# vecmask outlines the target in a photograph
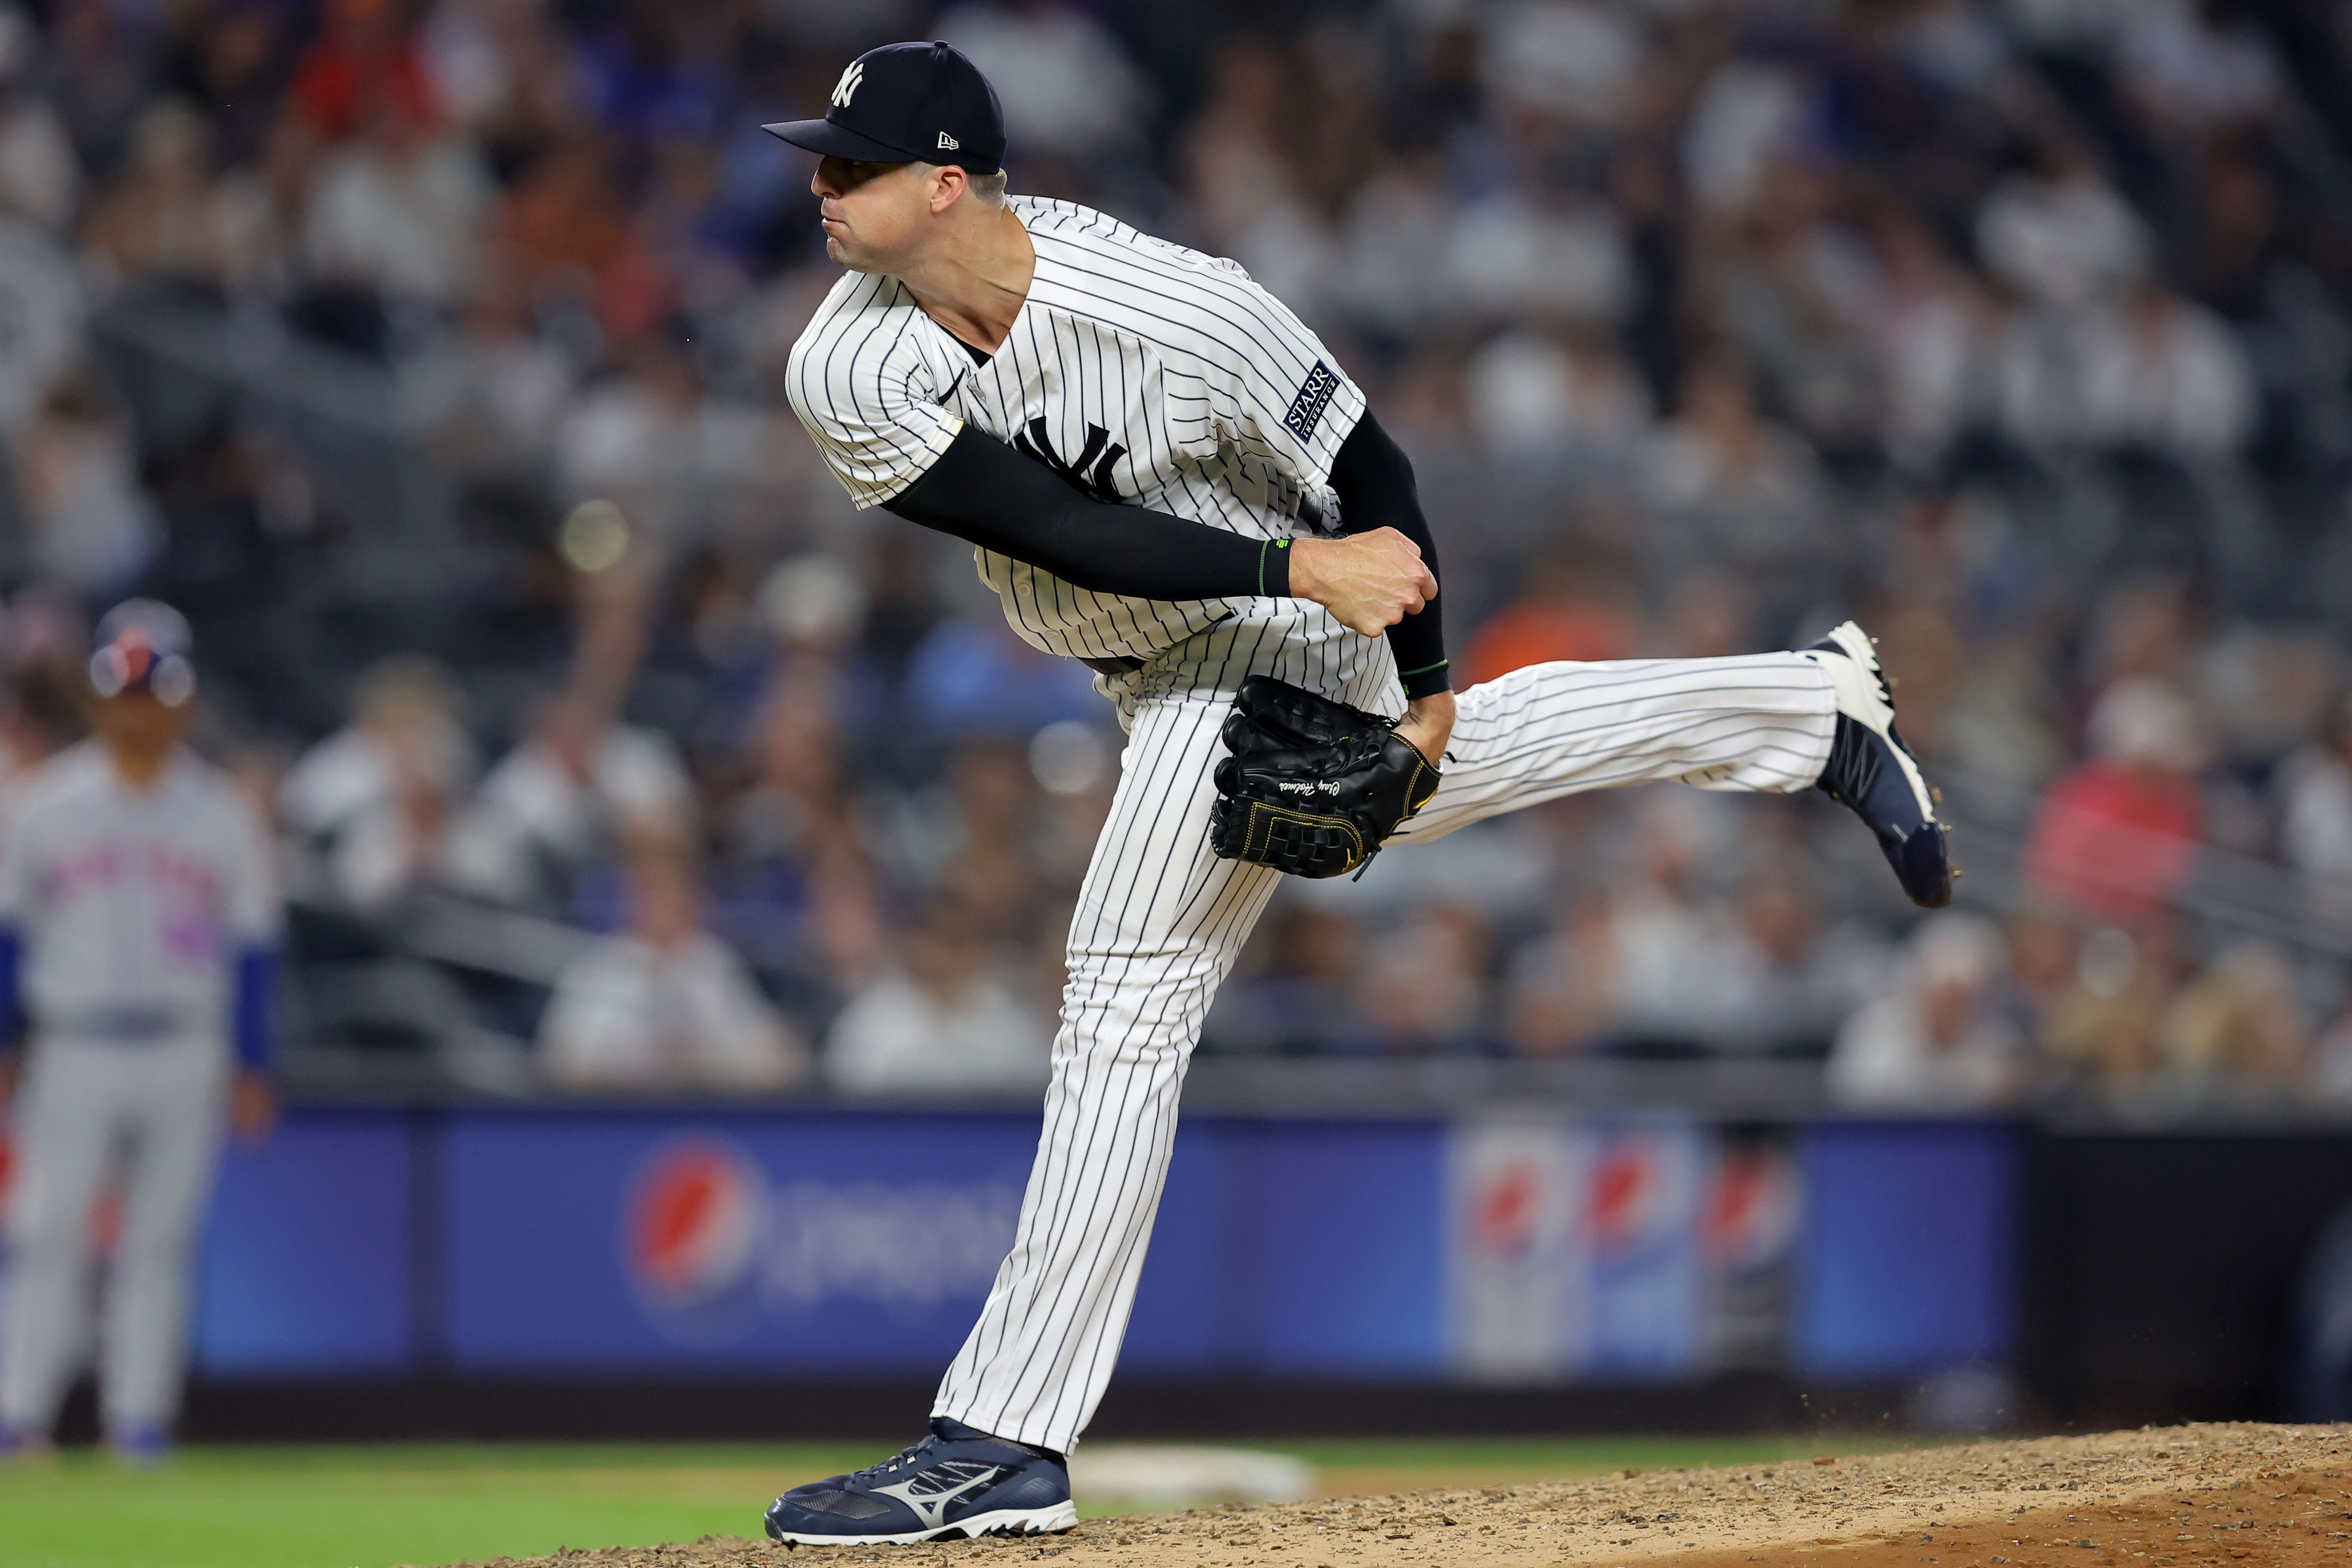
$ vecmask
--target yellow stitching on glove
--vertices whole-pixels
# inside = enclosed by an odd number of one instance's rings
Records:
[[[1244,841],[1253,858],[1261,862],[1270,848],[1273,828],[1277,823],[1287,822],[1309,826],[1339,828],[1354,846],[1342,869],[1352,868],[1363,857],[1362,837],[1352,822],[1346,817],[1306,813],[1252,800],[1250,824]]]

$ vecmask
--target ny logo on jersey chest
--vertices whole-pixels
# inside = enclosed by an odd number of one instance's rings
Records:
[[[1108,442],[1108,431],[1100,426],[1087,424],[1086,442],[1074,458],[1064,460],[1051,442],[1046,419],[1042,416],[1029,419],[1025,430],[1015,434],[1012,442],[1015,449],[1043,464],[1084,493],[1101,501],[1115,503],[1126,500],[1117,489],[1112,475],[1113,464],[1129,450],[1122,445]]]

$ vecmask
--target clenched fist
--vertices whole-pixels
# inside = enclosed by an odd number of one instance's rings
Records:
[[[1419,547],[1395,528],[1386,527],[1337,540],[1300,539],[1290,545],[1290,595],[1319,603],[1349,629],[1368,637],[1378,636],[1407,615],[1417,613],[1437,595],[1438,584],[1422,559]]]

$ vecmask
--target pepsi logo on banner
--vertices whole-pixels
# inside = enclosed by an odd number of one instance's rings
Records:
[[[1796,1173],[1787,1154],[1778,1149],[1752,1148],[1725,1152],[1717,1166],[1705,1215],[1705,1239],[1709,1256],[1726,1268],[1758,1268],[1776,1261],[1785,1255],[1794,1238],[1801,1216],[1801,1194]]]
[[[750,1280],[757,1257],[765,1204],[765,1183],[758,1165],[736,1145],[713,1136],[691,1135],[666,1142],[646,1155],[631,1176],[624,1199],[620,1237],[624,1267],[633,1287],[649,1306],[674,1311],[723,1298]]]
[[[1500,1257],[1523,1256],[1534,1247],[1542,1172],[1532,1160],[1513,1160],[1482,1173],[1482,1184],[1473,1192],[1470,1205],[1470,1245],[1480,1254]]]
[[[910,1319],[976,1310],[1011,1244],[1019,1209],[1021,1188],[1001,1176],[968,1183],[790,1180],[778,1174],[744,1146],[715,1133],[697,1130],[658,1142],[639,1159],[623,1186],[617,1222],[618,1251],[628,1285],[649,1326],[674,1343],[706,1348],[732,1344],[784,1325],[807,1325],[841,1310]]]
[[[1604,1138],[1592,1162],[1588,1179],[1590,1235],[1597,1249],[1605,1253],[1630,1250],[1653,1238],[1673,1218],[1667,1200],[1668,1173],[1664,1168],[1667,1153],[1659,1138],[1647,1132],[1628,1132]]]

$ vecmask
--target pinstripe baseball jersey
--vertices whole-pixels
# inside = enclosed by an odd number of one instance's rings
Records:
[[[1045,464],[1097,499],[1148,507],[1255,539],[1291,538],[1337,516],[1328,480],[1335,454],[1364,412],[1364,398],[1311,331],[1234,263],[1176,246],[1072,203],[1012,195],[1007,204],[1027,229],[1036,255],[1034,280],[1003,344],[983,355],[929,318],[901,282],[886,275],[848,274],[835,287],[792,351],[785,384],[794,409],[856,505],[871,508],[898,495],[940,457],[967,421]],[[1333,648],[1330,658],[1360,662],[1365,656],[1319,606],[1299,600],[1155,601],[1089,591],[995,552],[975,549],[976,565],[1021,637],[1045,651],[1076,658],[1150,658],[1216,623],[1238,618],[1295,621],[1288,642]]]

